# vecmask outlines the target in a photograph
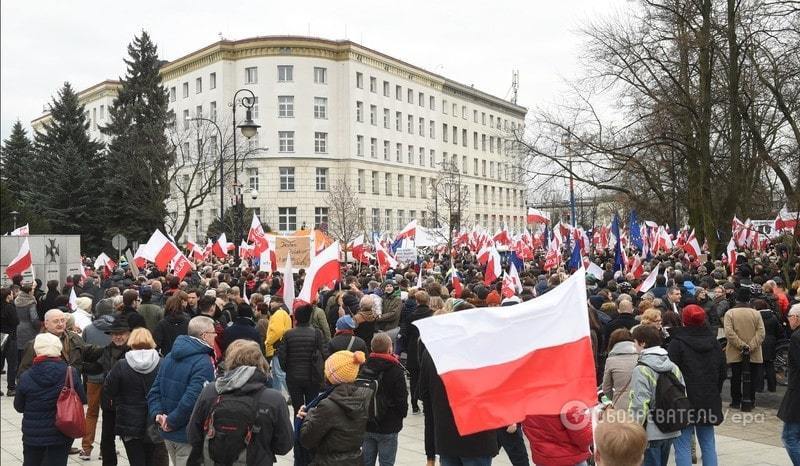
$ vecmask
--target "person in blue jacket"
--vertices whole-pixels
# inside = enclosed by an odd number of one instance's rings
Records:
[[[188,442],[186,428],[198,397],[205,383],[214,379],[213,345],[216,337],[213,320],[205,316],[191,318],[188,325],[188,335],[178,336],[171,350],[162,363],[147,397],[150,417],[160,426],[171,464],[178,466],[185,466],[191,451],[191,446]]]
[[[58,337],[49,333],[41,333],[34,338],[33,347],[35,356],[31,367],[20,378],[14,401],[14,408],[23,415],[22,425],[24,466],[41,465],[56,466],[66,465],[71,445],[74,439],[63,434],[55,426],[57,400],[65,382],[67,369],[72,371],[73,386],[85,405],[86,397],[78,370],[69,367],[61,357],[63,347]]]

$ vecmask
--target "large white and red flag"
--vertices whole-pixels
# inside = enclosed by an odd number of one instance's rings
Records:
[[[297,299],[307,303],[311,303],[315,301],[317,297],[319,289],[325,286],[332,286],[333,283],[340,278],[339,256],[340,252],[339,241],[333,243],[311,259],[310,265],[307,271],[303,286]]]
[[[660,264],[658,264],[654,270],[652,270],[648,276],[636,289],[637,292],[645,293],[651,289],[655,285],[657,277],[658,277],[660,268]]]
[[[378,264],[381,274],[385,274],[390,268],[394,269],[398,266],[398,262],[379,241],[375,241],[375,251]]]
[[[171,261],[171,268],[173,269],[173,273],[177,276],[179,280],[183,280],[183,279],[193,268],[191,263],[185,255],[179,251],[178,251]]]
[[[116,263],[106,254],[103,252],[101,252],[96,259],[93,265],[95,270],[101,267],[105,268],[104,273],[106,275],[110,275],[116,267]]]
[[[10,232],[9,236],[29,236],[29,224],[25,224],[17,228]]]
[[[496,279],[500,278],[502,274],[501,259],[496,247],[492,247],[489,252],[484,275],[484,283],[488,285],[492,284]]]
[[[17,275],[20,275],[32,266],[32,255],[30,249],[28,237],[26,237],[22,243],[19,251],[15,258],[9,263],[6,269],[6,274],[10,279]]]
[[[147,259],[154,263],[159,270],[166,271],[173,259],[179,252],[177,246],[166,236],[160,230],[156,230],[151,236],[146,245],[145,254]]]
[[[212,246],[212,251],[218,258],[223,259],[228,255],[229,245],[227,241],[225,233],[223,232]]]
[[[726,253],[731,274],[734,274],[736,270],[737,255],[735,242],[732,237],[726,248]]]
[[[527,223],[530,224],[537,223],[542,224],[550,223],[549,214],[543,211],[535,209],[536,208],[529,207],[527,213]]]
[[[199,245],[191,240],[187,240],[186,244],[186,248],[193,259],[198,260],[202,260],[205,258],[204,249]]]
[[[459,435],[463,436],[514,424],[531,415],[560,415],[565,405],[578,403],[592,406],[597,404],[595,367],[590,334],[584,271],[581,267],[573,275],[551,291],[538,298],[504,308],[502,313],[490,308],[472,309],[419,320],[414,322],[443,382]]]
[[[253,257],[260,257],[263,252],[269,250],[269,243],[259,218],[254,212],[253,214],[250,229],[248,235],[248,241],[253,242],[254,244]]]
[[[364,236],[365,235],[361,234],[353,240],[350,244],[350,248],[353,259],[363,264],[368,264],[369,260],[366,255],[366,245],[364,242]]]
[[[411,239],[415,239],[417,223],[416,219],[413,219],[399,232],[395,238],[395,241],[405,238]]]
[[[694,228],[691,232],[682,246],[682,247],[687,254],[696,258],[700,256],[702,252],[698,241],[696,238]]]

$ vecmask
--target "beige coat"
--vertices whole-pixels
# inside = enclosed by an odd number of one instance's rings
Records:
[[[724,324],[725,336],[727,340],[726,353],[726,358],[728,364],[742,362],[741,349],[744,345],[750,346],[750,361],[754,363],[763,363],[762,351],[761,346],[765,336],[765,326],[758,310],[747,307],[735,307],[726,312],[724,318]]]
[[[603,378],[602,389],[603,393],[612,400],[614,408],[627,408],[629,400],[630,383],[632,372],[638,362],[639,354],[637,353],[633,342],[620,342],[615,344],[608,356],[606,361]]]

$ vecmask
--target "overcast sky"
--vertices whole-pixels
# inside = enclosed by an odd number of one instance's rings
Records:
[[[502,98],[509,96],[513,69],[519,70],[520,84],[518,103],[531,109],[557,100],[565,88],[562,80],[576,76],[583,39],[578,30],[587,21],[600,15],[623,14],[631,5],[630,0],[536,0],[494,1],[408,0],[401,2],[371,2],[342,0],[274,2],[262,1],[140,1],[134,2],[63,0],[3,0],[0,4],[0,136],[5,140],[16,118],[29,127],[65,80],[79,90],[123,74],[127,44],[144,28],[157,43],[161,59],[172,60],[217,41],[220,33],[227,39],[239,39],[261,35],[309,35],[331,39],[348,39]]]

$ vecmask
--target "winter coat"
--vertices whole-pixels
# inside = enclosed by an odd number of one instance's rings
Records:
[[[630,385],[633,370],[637,364],[639,355],[636,351],[634,343],[629,341],[623,341],[615,344],[608,356],[605,363],[602,386],[603,393],[613,402],[614,407],[621,408],[626,408],[629,399]]]
[[[82,372],[94,383],[102,384],[107,373],[111,370],[118,360],[122,359],[129,348],[128,345],[118,346],[111,342],[105,346],[86,345],[84,348]]]
[[[15,338],[17,334],[17,328],[20,322],[15,305],[9,302],[2,303],[0,322],[0,332],[8,334],[10,338]]]
[[[649,409],[655,402],[655,393],[658,375],[657,373],[671,371],[684,384],[683,378],[680,369],[668,358],[667,351],[660,346],[646,349],[640,353],[639,363],[633,370],[630,386],[630,392],[628,410],[637,420],[640,424],[645,425],[648,441],[677,438],[682,432],[663,432],[656,426]]]
[[[420,399],[429,399],[433,417],[435,445],[437,454],[464,457],[492,457],[498,454],[499,448],[496,430],[488,430],[464,436],[459,435],[455,423],[454,418],[441,377],[438,374],[434,363],[429,353],[424,349],[421,355],[421,363],[419,381]]]
[[[593,441],[591,422],[585,419],[585,415],[575,410],[564,415],[570,419],[570,427],[582,425],[582,429],[566,428],[560,415],[537,415],[527,416],[522,425],[523,432],[528,439],[531,447],[532,460],[536,464],[548,466],[573,466],[586,460],[591,456],[590,447]]]
[[[18,319],[17,332],[17,347],[22,348],[35,338],[42,326],[42,322],[39,318],[36,301],[32,295],[20,291],[14,302]]]
[[[369,388],[352,384],[341,384],[336,386],[331,393],[316,406],[310,409],[300,429],[300,442],[305,448],[314,451],[314,459],[310,466],[349,466],[362,464],[361,446],[365,436],[369,404],[372,393]]]
[[[610,341],[610,336],[612,332],[618,329],[625,328],[629,330],[639,323],[631,313],[621,313],[613,318],[604,326],[603,339],[604,344]]]
[[[400,363],[391,356],[372,353],[362,367],[361,377],[365,377],[364,372],[365,368],[373,372],[376,377],[382,373],[376,396],[381,399],[381,403],[387,411],[377,420],[371,419],[367,425],[367,432],[387,434],[400,432],[403,426],[403,418],[407,417],[408,405],[408,392],[405,381],[405,370]]]
[[[313,354],[316,349],[321,352],[323,362],[327,356],[322,340],[322,336],[319,330],[308,325],[301,325],[285,333],[282,344],[278,347],[278,356],[281,367],[286,373],[286,379],[287,385],[301,387],[312,387],[312,371],[321,371],[322,367],[312,367]],[[318,380],[322,381],[322,373],[317,374]]]
[[[762,345],[762,356],[764,361],[774,361],[776,354],[776,345],[778,341],[784,337],[784,328],[778,319],[777,314],[777,310],[764,309],[759,311],[765,327],[765,336]]]
[[[71,331],[65,331],[60,338],[62,345],[62,359],[66,361],[70,366],[82,371],[85,347],[85,343],[81,336]],[[34,360],[35,354],[33,347],[33,339],[25,346],[18,368],[18,379],[21,378],[22,374],[32,366]]]
[[[761,345],[765,337],[765,330],[764,323],[759,312],[754,309],[747,307],[734,307],[726,312],[724,319],[725,336],[727,340],[726,349],[726,358],[728,363],[736,363],[742,361],[741,349],[746,343],[750,348],[750,361],[754,363],[762,363],[763,361]]]
[[[276,348],[283,338],[286,332],[292,328],[292,319],[282,307],[270,315],[265,344],[267,357],[273,357],[277,348]]]
[[[65,383],[67,364],[57,358],[47,358],[34,362],[30,369],[23,374],[16,388],[16,394],[14,400],[14,407],[16,411],[23,414],[21,430],[23,434],[23,444],[39,447],[54,445],[62,446],[72,442],[72,439],[64,435],[55,427],[56,405],[60,393]],[[78,370],[70,368],[73,372],[73,385],[82,402],[86,404],[86,397]]]
[[[237,317],[234,320],[232,325],[226,328],[221,339],[220,350],[224,353],[232,342],[238,339],[250,340],[258,343],[263,355],[264,352],[264,341],[260,336],[256,328],[255,323],[251,318],[243,317]]]
[[[391,330],[398,327],[403,308],[403,303],[400,297],[400,291],[398,290],[391,295],[383,297],[382,315],[377,319],[376,326],[377,330],[386,331]]]
[[[791,336],[788,354],[788,384],[787,389],[777,414],[778,418],[785,422],[800,422],[800,328],[794,330]]]
[[[419,329],[412,323],[418,320],[432,316],[432,310],[426,305],[418,305],[416,309],[408,321],[406,326],[401,332],[406,346],[407,360],[407,365],[410,370],[420,369],[420,358],[418,353],[419,347]]]
[[[114,315],[118,318],[121,317],[126,320],[131,331],[136,328],[142,327],[147,328],[146,322],[144,318],[137,310],[132,307],[124,307],[122,311]]]
[[[687,327],[675,329],[672,340],[669,345],[668,352],[670,360],[676,364],[683,375],[686,386],[687,395],[693,407],[690,417],[695,425],[719,425],[723,420],[721,393],[722,387],[727,375],[727,367],[723,351],[709,327]]]
[[[368,352],[366,344],[363,339],[354,335],[353,331],[340,331],[331,340],[327,345],[328,353],[329,355],[342,350],[348,350],[348,345],[350,345],[349,351],[361,351],[366,354]],[[350,344],[352,338],[352,346]]]
[[[147,396],[150,419],[154,419],[156,415],[167,414],[167,422],[172,431],[160,433],[164,439],[181,443],[187,443],[186,428],[194,405],[205,383],[214,379],[214,367],[212,359],[213,349],[197,338],[186,335],[179,335],[175,341],[172,350],[164,359],[158,370],[156,378]]]
[[[38,316],[40,321],[44,321],[43,317],[46,312],[51,309],[57,308],[55,303],[60,294],[57,289],[52,290],[48,289],[47,293],[43,298],[39,300],[39,303],[37,307]]]
[[[157,347],[162,355],[168,354],[171,350],[178,336],[183,335],[187,335],[189,319],[184,313],[178,312],[164,317],[156,326],[153,336],[156,343]]]
[[[102,395],[104,399],[104,406],[108,406],[116,411],[114,433],[119,436],[137,438],[145,438],[147,426],[153,421],[148,416],[148,410],[147,395],[155,379],[161,360],[156,350],[143,349],[128,351],[123,359],[113,366],[105,379]]]
[[[330,328],[328,324],[327,318],[324,312],[321,308],[315,306],[313,309],[310,322],[311,326],[318,329],[322,332],[323,344],[327,344],[331,338]]]
[[[144,318],[146,327],[153,333],[159,322],[163,319],[164,315],[163,308],[151,302],[148,302],[140,305],[138,309],[139,314]]]
[[[208,444],[205,440],[204,424],[210,413],[218,396],[234,395],[238,396],[245,395],[258,398],[257,403],[258,414],[253,432],[253,437],[249,447],[243,451],[239,458],[232,466],[259,465],[270,465],[276,462],[276,455],[283,455],[289,452],[293,445],[293,433],[285,400],[279,392],[265,387],[267,376],[252,366],[242,366],[228,372],[213,383],[206,385],[199,396],[187,429],[188,440],[192,447],[189,465],[200,464],[199,458],[203,457],[203,463],[209,466],[214,466],[208,452]]]

